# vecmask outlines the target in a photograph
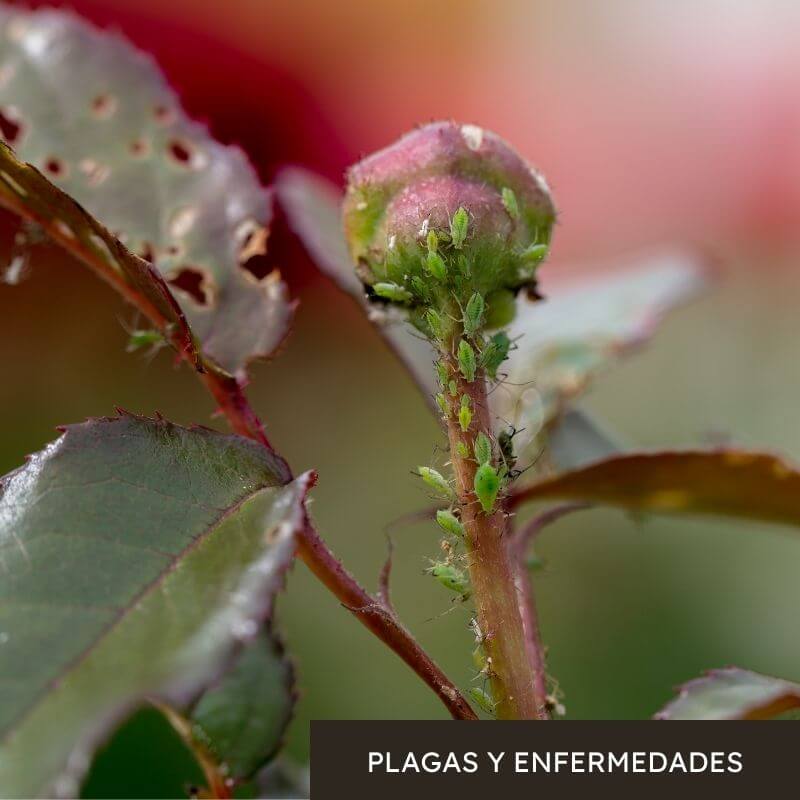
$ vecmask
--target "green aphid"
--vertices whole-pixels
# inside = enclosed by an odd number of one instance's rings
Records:
[[[461,539],[464,535],[464,529],[462,524],[451,510],[447,509],[439,509],[436,514],[436,520],[440,527],[446,532]]]
[[[162,333],[156,330],[135,330],[130,333],[128,342],[126,348],[126,352],[133,352],[144,347],[153,346],[160,346],[166,344]]]
[[[442,320],[440,315],[436,310],[431,308],[426,311],[425,316],[425,320],[434,338],[441,339],[443,334]]]
[[[516,196],[511,188],[504,187],[501,192],[503,204],[507,212],[512,219],[515,220],[519,219],[520,215],[519,208]]]
[[[480,687],[471,687],[469,690],[469,694],[472,700],[487,714],[494,715],[496,707],[496,704],[493,700],[490,694]]]
[[[406,288],[395,283],[387,282],[380,282],[373,285],[373,289],[376,295],[394,302],[409,302],[413,296]]]
[[[476,435],[473,447],[475,457],[479,465],[482,465],[491,462],[492,456],[492,445],[490,439],[482,430]]]
[[[435,251],[429,251],[427,255],[425,265],[428,272],[438,281],[443,282],[446,280],[447,272],[446,264],[440,255]]]
[[[470,298],[464,311],[463,318],[463,322],[464,332],[469,336],[473,336],[480,328],[483,321],[483,317],[485,308],[485,302],[483,296],[479,293],[475,292]]]
[[[477,367],[475,352],[471,345],[463,338],[459,343],[457,356],[460,371],[465,380],[468,382],[474,381]]]
[[[454,492],[447,480],[437,471],[431,468],[423,466],[418,466],[418,473],[425,483],[439,496],[450,500],[454,499]]]
[[[459,441],[456,446],[456,451],[459,457],[466,460],[469,456],[469,452],[465,442]]]
[[[500,489],[501,481],[497,471],[490,463],[485,463],[480,465],[476,471],[474,479],[474,491],[485,513],[488,514],[492,513],[498,493]]]
[[[544,260],[548,253],[550,247],[546,244],[534,244],[523,251],[520,255],[526,267],[536,267]]]
[[[443,393],[437,393],[435,397],[435,401],[441,412],[443,416],[447,417],[449,414],[449,410],[446,398]]]
[[[438,236],[434,230],[430,230],[427,235],[427,244],[428,252],[437,252],[438,248]]]
[[[438,378],[440,383],[443,387],[447,385],[449,377],[449,372],[446,364],[442,361],[437,361],[435,365],[436,370]]]
[[[410,282],[412,288],[417,295],[425,299],[429,298],[429,292],[427,284],[418,276],[413,276]]]
[[[470,595],[470,587],[468,578],[464,572],[450,564],[442,562],[432,564],[428,571],[436,580],[446,588],[459,595],[465,601]]]
[[[448,384],[448,390],[451,396],[455,397],[458,393],[458,386],[456,380],[450,380]]]
[[[470,399],[468,395],[462,395],[458,418],[461,429],[464,432],[468,431],[473,417],[473,414],[470,407]]]
[[[469,225],[469,214],[462,205],[454,214],[451,220],[450,233],[452,246],[459,251],[462,248],[467,238]]]
[[[506,333],[501,331],[491,337],[481,353],[481,365],[485,369],[487,374],[492,380],[496,380],[497,371],[502,363],[507,359],[511,346],[511,341]]]

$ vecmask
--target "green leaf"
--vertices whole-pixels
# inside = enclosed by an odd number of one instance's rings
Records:
[[[511,494],[512,507],[531,501],[561,499],[578,500],[637,511],[712,514],[800,526],[800,472],[797,467],[772,454],[730,449],[709,450],[624,453],[519,489]]]
[[[246,645],[231,668],[211,687],[206,691],[191,711],[192,737],[210,752],[227,768],[226,773],[237,782],[249,779],[275,755],[280,747],[292,715],[296,698],[293,666],[285,656],[282,644],[272,635],[265,633]]]
[[[110,728],[148,696],[181,708],[217,677],[239,645],[251,640],[271,611],[273,597],[294,554],[296,532],[304,523],[304,499],[311,477],[292,480],[283,460],[251,440],[198,428],[184,429],[167,422],[125,415],[66,427],[60,438],[3,479],[0,500],[0,649],[0,787],[6,796],[74,795],[92,752]]]
[[[770,719],[792,709],[800,707],[800,685],[781,679],[734,667],[712,671],[681,686],[677,697],[654,716],[658,720],[715,720],[734,719],[757,720]]]
[[[514,442],[522,462],[530,462],[538,452],[540,431],[562,413],[571,401],[587,389],[593,378],[649,339],[667,312],[699,294],[707,285],[706,266],[698,254],[679,251],[666,251],[610,271],[585,268],[577,270],[557,265],[542,268],[543,301],[533,302],[521,297],[517,299],[517,317],[510,330],[516,345],[499,369],[509,375],[491,395],[492,416],[524,429]],[[428,401],[435,393],[435,376],[429,365],[436,358],[431,347],[403,321],[402,313],[389,314],[369,308],[349,257],[340,220],[341,191],[331,183],[300,168],[286,169],[277,179],[276,190],[291,225],[323,272],[333,279],[341,289],[358,300],[410,373]]]
[[[231,373],[243,369],[250,359],[271,354],[286,336],[293,312],[285,285],[275,271],[258,280],[265,268],[264,254],[271,216],[271,199],[240,149],[215,143],[204,126],[190,121],[154,63],[119,36],[96,29],[74,15],[49,9],[30,11],[2,6],[0,10],[0,62],[4,67],[0,87],[0,113],[6,121],[6,139],[21,159],[34,165],[45,177],[29,169],[9,171],[9,155],[3,151],[1,203],[41,224],[55,240],[83,259],[101,257],[109,269],[130,281],[134,263],[110,234],[98,230],[95,216],[132,252],[152,260],[165,279],[177,281],[173,287],[205,354]],[[82,209],[43,186],[46,177],[82,205]]]

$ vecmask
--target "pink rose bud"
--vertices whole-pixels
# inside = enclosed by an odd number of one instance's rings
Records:
[[[499,137],[476,126],[443,122],[428,124],[404,136],[394,144],[351,167],[343,210],[346,235],[358,275],[375,295],[418,311],[432,308],[451,316],[458,309],[463,310],[476,293],[485,299],[486,311],[482,318],[486,327],[505,325],[513,315],[513,295],[522,288],[535,286],[535,269],[547,253],[556,213],[545,180]],[[424,329],[419,312],[411,318]]]

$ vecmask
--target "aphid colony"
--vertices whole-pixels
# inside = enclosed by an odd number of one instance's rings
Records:
[[[462,518],[466,506],[475,503],[479,514],[494,515],[500,495],[516,476],[513,440],[515,430],[504,431],[495,438],[486,420],[485,410],[474,407],[486,391],[475,382],[494,381],[513,344],[504,330],[495,330],[512,321],[514,310],[514,294],[507,288],[500,289],[490,280],[492,269],[489,254],[498,252],[491,247],[484,249],[470,237],[470,214],[460,206],[450,220],[449,231],[435,230],[425,221],[414,245],[401,246],[390,236],[383,268],[373,265],[373,272],[394,280],[382,279],[371,284],[373,298],[405,306],[411,322],[430,340],[439,355],[435,365],[439,388],[434,400],[451,435],[451,464],[457,464],[461,477],[460,493],[451,479],[432,466],[419,466],[417,472],[433,495],[449,505],[436,511],[436,521],[444,534],[441,544],[443,556],[433,561],[426,571],[462,604],[471,597],[468,560],[472,546]],[[534,271],[547,252],[546,245],[535,244],[526,251],[513,253],[513,267],[504,262],[498,269],[516,269],[519,281],[531,280]],[[475,660],[479,678],[488,679],[493,676],[491,660],[485,653],[483,638],[476,636]],[[469,695],[486,713],[493,713],[495,701],[483,688],[473,687]],[[503,207],[513,220],[519,213],[516,196],[509,188],[502,191]],[[464,488],[464,478],[472,482],[471,493]]]

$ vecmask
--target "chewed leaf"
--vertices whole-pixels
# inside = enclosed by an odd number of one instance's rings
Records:
[[[241,150],[216,143],[204,127],[189,120],[154,63],[118,36],[98,30],[69,13],[51,10],[25,11],[4,6],[0,8],[0,112],[2,136],[15,152],[100,220],[133,253],[153,263],[173,287],[206,355],[230,372],[241,371],[250,359],[271,354],[286,335],[293,314],[286,288],[276,271],[265,275],[265,250],[271,216],[271,200]],[[85,239],[87,219],[63,218],[63,204],[48,202],[12,176],[4,191],[27,188],[27,194],[16,193],[14,210],[30,206],[49,232],[63,226]],[[119,246],[103,238],[97,247],[107,246],[119,260]]]
[[[439,412],[433,399],[436,389],[436,380],[433,369],[436,356],[430,344],[412,330],[401,313],[394,309],[389,311],[369,305],[363,285],[357,277],[346,245],[341,218],[342,191],[329,181],[302,168],[290,167],[283,170],[276,178],[275,187],[277,197],[286,213],[290,226],[300,239],[319,268],[363,308],[388,344],[410,373],[434,414],[438,417]]]
[[[66,427],[62,437],[3,479],[0,500],[0,623],[3,657],[0,661],[0,786],[5,795],[18,797],[75,795],[94,749],[112,725],[148,696],[182,708],[218,676],[240,644],[252,640],[271,611],[273,598],[294,555],[296,531],[303,525],[308,475],[292,481],[282,459],[251,440],[202,429],[184,429],[164,421],[125,416]]]
[[[535,443],[537,434],[568,407],[569,402],[586,390],[594,378],[651,337],[667,312],[699,294],[707,284],[706,268],[698,255],[679,252],[666,252],[636,261],[630,266],[601,272],[581,270],[578,277],[568,280],[559,279],[560,266],[544,269],[541,288],[545,299],[535,302],[519,297],[517,315],[509,334],[517,346],[501,369],[508,376],[493,394],[492,407],[497,416],[525,429],[516,442],[519,454],[528,461],[535,454],[527,451]]]
[[[800,526],[800,470],[794,465],[772,454],[730,449],[708,450],[623,453],[521,488],[511,494],[511,505],[517,506],[524,502],[558,499],[579,500],[637,511],[712,514]]]
[[[734,667],[730,667],[713,671],[682,686],[677,697],[654,716],[658,720],[724,720],[737,719],[754,720],[769,719],[800,706],[800,684]]]
[[[192,740],[211,753],[226,769],[226,774],[237,782],[249,779],[277,753],[292,715],[296,696],[293,666],[284,653],[282,644],[266,631],[244,647],[232,666],[219,681],[206,691],[190,713]]]
[[[110,232],[67,195],[49,181],[31,165],[20,162],[9,147],[0,140],[0,204],[25,218],[41,224],[57,242],[79,257],[125,294],[130,290],[148,302],[152,318],[160,325],[164,338],[172,342],[178,350],[188,355],[191,362],[199,369],[205,369],[184,313],[161,275],[150,263],[128,251]]]

